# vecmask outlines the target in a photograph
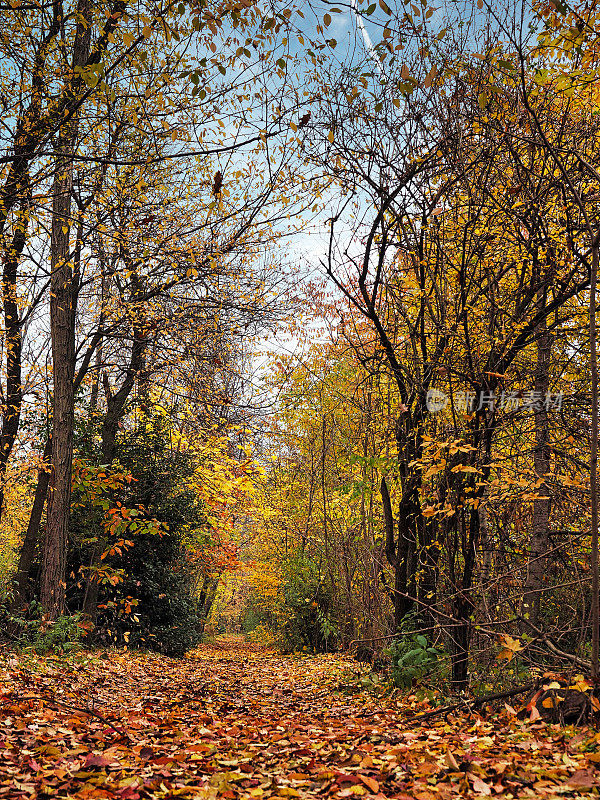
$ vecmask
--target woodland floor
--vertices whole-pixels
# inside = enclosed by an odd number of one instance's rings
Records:
[[[371,693],[348,690],[347,670],[356,662],[334,656],[284,657],[231,638],[213,646],[203,646],[182,661],[118,650],[64,658],[0,654],[0,798],[198,798],[370,797],[433,800],[455,797],[588,797],[600,794],[600,734],[589,728],[562,728],[542,723],[519,722],[507,709],[487,717],[460,715],[420,722],[416,715],[426,709],[412,696],[378,697]]]

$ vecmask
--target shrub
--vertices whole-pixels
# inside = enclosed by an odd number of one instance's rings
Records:
[[[169,656],[180,657],[199,643],[202,636],[202,623],[199,604],[193,593],[191,568],[183,548],[176,534],[170,531],[160,535],[136,536],[134,546],[120,555],[118,565],[123,571],[123,580],[113,587],[108,586],[99,622],[109,641],[155,650]]]
[[[315,652],[324,652],[333,650],[337,647],[338,629],[332,618],[332,602],[330,592],[324,583],[317,566],[304,552],[300,551],[289,558],[285,566],[283,591],[286,611],[285,620],[280,630],[281,641],[283,649],[290,651],[306,649]]]
[[[329,589],[324,583],[318,567],[304,551],[297,551],[287,557],[280,566],[277,577],[277,591],[261,592],[259,585],[248,599],[241,620],[242,630],[248,635],[258,627],[270,631],[282,652],[306,651],[315,652],[324,652],[336,650],[340,632],[332,613],[333,604]]]
[[[120,471],[133,477],[131,481],[122,481],[111,494],[111,507],[130,509],[126,519],[130,520],[116,538],[127,540],[126,544],[109,549],[100,563],[107,577],[102,580],[95,635],[105,643],[126,644],[155,650],[170,656],[181,656],[200,642],[202,631],[201,609],[196,595],[196,581],[190,554],[192,544],[196,550],[202,550],[204,540],[209,541],[211,533],[204,508],[193,489],[187,485],[194,475],[195,465],[190,455],[171,446],[169,419],[158,414],[145,416],[136,429],[117,441],[116,456]],[[93,544],[99,523],[90,504],[81,503],[72,513],[72,538],[79,546],[70,548],[73,565],[89,563],[89,549]],[[70,601],[81,606],[83,588],[72,588]]]
[[[55,621],[49,622],[42,619],[41,607],[37,601],[32,601],[28,609],[28,615],[24,617],[10,617],[9,622],[20,632],[16,642],[17,646],[27,650],[32,650],[38,654],[72,652],[81,648],[81,639],[89,633],[89,627],[84,621],[80,612],[70,615],[59,616]]]
[[[268,647],[273,647],[276,643],[276,638],[269,627],[261,623],[255,626],[248,634],[248,639],[255,644]]]
[[[401,633],[398,638],[393,640],[383,653],[390,660],[390,677],[395,686],[402,688],[407,688],[436,672],[439,678],[446,667],[445,652],[440,648],[432,646],[424,635],[414,629],[418,620],[412,615],[408,615],[403,621]]]

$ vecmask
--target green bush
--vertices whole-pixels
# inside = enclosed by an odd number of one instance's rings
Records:
[[[26,650],[31,650],[41,655],[49,653],[63,653],[72,652],[81,648],[81,639],[89,632],[79,612],[72,615],[59,616],[53,623],[42,620],[41,607],[37,601],[32,601],[28,609],[27,617],[9,617],[9,623],[20,632],[16,641],[17,646]]]
[[[285,568],[285,580],[283,590],[285,600],[286,616],[280,631],[283,649],[290,651],[309,650],[313,652],[323,652],[335,650],[337,645],[338,629],[332,617],[332,601],[330,592],[324,583],[318,567],[304,552],[300,551],[289,558]]]
[[[131,483],[124,483],[111,497],[111,504],[118,502],[128,509],[142,509],[122,536],[130,542],[127,546],[116,548],[102,561],[102,567],[110,570],[117,580],[102,582],[96,622],[96,638],[104,643],[152,649],[170,656],[180,656],[200,642],[202,633],[201,609],[196,594],[196,575],[189,554],[191,547],[201,550],[204,542],[209,543],[212,532],[206,518],[206,511],[192,489],[186,488],[186,480],[193,477],[195,465],[189,455],[172,447],[170,437],[170,420],[164,416],[147,414],[136,429],[117,439],[116,458],[119,468],[134,477]],[[94,510],[84,505],[73,510],[71,524],[73,545],[71,549],[72,569],[87,563],[98,523]],[[71,588],[69,600],[75,607],[82,607],[83,586]],[[90,452],[90,437],[83,439],[82,452],[92,460],[99,460],[99,454]],[[142,525],[145,518],[157,521],[155,526]]]
[[[384,651],[384,655],[390,660],[390,678],[396,687],[408,688],[435,673],[440,677],[447,665],[444,651],[440,648],[432,646],[424,635],[415,629],[418,620],[410,614],[404,619],[401,634]]]
[[[339,637],[339,629],[332,612],[333,606],[331,595],[315,562],[302,550],[289,555],[282,565],[282,579],[281,594],[276,603],[270,604],[259,598],[249,598],[241,618],[242,631],[250,635],[256,628],[267,629],[283,652],[330,652],[336,649]]]
[[[135,537],[135,545],[118,558],[118,565],[123,571],[123,580],[115,586],[106,588],[102,611],[98,621],[107,641],[155,650],[169,656],[180,657],[200,642],[202,631],[199,603],[193,595],[193,588],[191,568],[176,533],[170,531],[161,535]]]
[[[249,604],[244,610],[241,619],[241,628],[243,633],[247,635],[251,633],[256,628],[260,626],[266,628],[273,629],[274,625],[273,624],[272,614],[269,614],[270,619],[265,619],[266,615],[258,608],[251,604]]]

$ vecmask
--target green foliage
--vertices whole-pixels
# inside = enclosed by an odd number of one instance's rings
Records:
[[[264,610],[262,614],[260,609],[252,604],[249,604],[244,610],[241,620],[241,630],[247,635],[251,634],[257,627],[268,629],[272,629],[274,627],[272,617],[270,620],[266,620]]]
[[[444,651],[440,648],[431,646],[426,637],[414,629],[416,621],[412,615],[408,615],[403,624],[403,631],[398,638],[393,640],[383,653],[390,659],[390,678],[396,687],[407,688],[420,681],[427,676],[435,675],[439,678],[446,665]]]
[[[119,560],[124,572],[123,581],[110,589],[104,605],[101,625],[108,640],[151,649],[175,657],[180,656],[200,642],[202,633],[202,623],[199,605],[193,593],[192,571],[175,530],[159,536],[144,536],[136,538],[133,548],[123,553]]]
[[[180,656],[200,642],[203,622],[196,591],[198,564],[193,561],[192,552],[198,553],[210,542],[211,530],[205,509],[188,483],[196,468],[192,456],[172,445],[170,417],[164,413],[150,412],[142,416],[136,428],[117,438],[114,460],[110,467],[93,465],[101,461],[98,432],[90,425],[79,428],[71,520],[71,541],[68,573],[77,574],[78,581],[68,588],[67,598],[70,608],[81,608],[88,575],[95,572],[100,588],[95,638],[106,644],[124,644],[156,650],[170,656]]]
[[[331,621],[332,602],[329,590],[324,583],[317,565],[302,551],[298,551],[289,558],[285,568],[285,579],[283,589],[286,611],[285,621],[280,630],[283,649],[290,651],[309,650],[313,652],[321,652],[330,651],[336,647],[338,632],[337,626]]]
[[[162,416],[146,418],[133,436],[119,446],[119,459],[133,477],[127,492],[127,505],[132,508],[143,507],[148,515],[164,526],[155,530],[137,529],[131,536],[132,546],[113,553],[104,560],[107,566],[120,570],[121,580],[113,585],[106,586],[98,623],[106,640],[149,648],[171,656],[180,656],[200,642],[202,631],[201,609],[195,595],[194,566],[183,541],[192,526],[201,529],[205,526],[205,514],[194,493],[181,487],[182,479],[192,475],[194,467],[187,455],[170,447],[169,422]]]
[[[38,654],[73,652],[81,647],[81,639],[89,632],[89,628],[83,620],[80,612],[70,615],[59,616],[53,623],[43,620],[41,607],[38,602],[34,600],[29,605],[27,616],[9,617],[9,625],[18,629],[20,633],[16,641],[17,646],[25,650],[31,650]]]
[[[438,662],[439,652],[436,648],[428,646],[426,637],[419,635],[415,635],[396,640],[391,644],[387,651],[391,661],[391,678],[396,686],[406,688],[410,687],[414,681],[419,681],[434,670]]]
[[[339,635],[339,627],[320,607],[317,611],[317,617],[320,627],[321,633],[326,642],[335,641]]]
[[[361,665],[346,669],[342,672],[338,686],[338,690],[345,694],[355,694],[364,692],[377,691],[387,688],[382,680],[381,676],[369,667]]]
[[[283,652],[330,652],[338,647],[339,630],[332,613],[333,604],[330,591],[323,578],[317,565],[304,550],[298,550],[289,554],[281,566],[281,586],[270,600],[266,597],[249,597],[241,619],[242,629],[248,635],[257,628],[270,632],[268,638],[273,637]]]

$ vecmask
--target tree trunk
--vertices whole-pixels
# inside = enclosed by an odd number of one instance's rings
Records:
[[[394,602],[394,623],[396,631],[400,630],[403,618],[413,608],[417,592],[415,578],[417,554],[416,517],[414,505],[410,500],[406,503],[401,503],[399,508],[398,529],[397,558],[395,569]]]
[[[476,549],[480,534],[480,523],[479,512],[475,509],[470,512],[468,533],[463,530],[462,539],[462,551],[464,563],[462,579],[462,585],[456,587],[456,598],[454,602],[454,609],[455,623],[452,634],[451,673],[452,690],[457,693],[463,692],[468,688],[469,672],[469,654],[472,631],[472,622],[471,617],[475,606],[472,592],[474,572],[476,564]]]
[[[592,639],[591,670],[592,678],[597,681],[600,676],[600,591],[599,558],[598,482],[597,468],[598,464],[599,415],[598,403],[599,399],[597,349],[596,313],[597,301],[597,278],[600,242],[596,236],[592,244],[592,262],[589,309],[590,360],[592,392],[590,475],[591,529],[592,594],[591,609]]]
[[[201,613],[200,632],[203,636],[205,626],[214,602],[220,578],[220,575],[216,576],[212,575],[206,575],[204,579],[199,598],[199,605]]]
[[[86,581],[86,586],[82,606],[82,612],[89,620],[95,624],[98,609],[99,587],[97,569],[99,565],[102,552],[102,541],[100,540],[94,543],[90,560],[89,569]]]
[[[2,428],[0,432],[0,520],[3,514],[5,493],[4,482],[9,458],[18,432],[23,394],[21,381],[22,365],[22,328],[17,301],[17,270],[27,238],[27,230],[29,222],[29,211],[21,209],[15,219],[12,243],[4,254],[2,285],[6,348],[6,404],[3,415]]]
[[[431,574],[428,569],[422,569],[422,580],[418,582],[417,573],[421,565],[428,557],[424,550],[423,531],[419,492],[420,475],[408,465],[419,457],[419,450],[417,436],[414,431],[405,428],[405,423],[397,420],[396,439],[399,458],[399,469],[402,480],[402,497],[398,509],[398,528],[395,582],[394,622],[396,630],[399,630],[404,616],[412,610],[417,600],[422,601],[422,594],[430,594],[429,579]],[[422,612],[429,601],[418,603],[418,613]],[[420,413],[418,407],[414,412],[417,417]]]
[[[75,339],[76,306],[79,286],[75,276],[70,251],[70,235],[73,168],[72,152],[76,144],[78,120],[75,114],[59,133],[53,189],[53,208],[51,242],[51,290],[50,311],[53,366],[53,409],[52,470],[42,568],[40,599],[45,616],[51,620],[63,613],[66,587],[66,564],[71,492],[74,427],[74,383],[76,358]],[[77,11],[79,16],[73,50],[73,68],[83,67],[89,55],[91,30],[89,0],[80,0]]]
[[[53,193],[51,301],[50,305],[53,366],[53,410],[52,469],[41,583],[41,603],[45,615],[52,620],[64,612],[65,576],[71,492],[74,422],[75,331],[75,302],[72,265],[70,259],[70,224],[72,181],[72,164],[67,158],[73,137],[61,137]]]
[[[89,406],[90,416],[94,416],[97,409],[100,377],[100,372],[103,361],[104,327],[105,321],[105,309],[108,290],[108,279],[106,275],[105,267],[104,248],[100,240],[99,251],[99,262],[101,270],[100,315],[98,325],[99,339],[96,350],[95,365],[92,381]]]
[[[525,582],[522,609],[522,615],[536,625],[539,617],[541,593],[543,591],[546,567],[546,556],[549,550],[549,524],[551,507],[550,490],[547,481],[547,476],[550,471],[550,440],[548,411],[543,401],[534,413],[534,419],[536,443],[534,454],[534,467],[537,478],[544,481],[537,491],[540,496],[534,501],[530,551]],[[535,391],[540,393],[538,397],[546,398],[550,383],[550,376],[549,372],[552,341],[551,335],[547,330],[545,317],[537,341],[537,359],[534,383]]]
[[[486,483],[489,479],[492,460],[492,443],[497,422],[493,411],[490,417],[484,412],[473,419],[472,437],[471,442],[473,446],[468,462],[471,467],[479,466],[481,478],[476,481],[472,475],[464,479],[460,479],[455,488],[458,498],[465,497],[469,494],[477,501],[470,510],[468,520],[468,530],[465,517],[467,512],[463,508],[460,513],[459,533],[460,539],[460,554],[462,558],[462,575],[458,578],[454,566],[457,552],[452,559],[450,573],[454,591],[453,609],[454,621],[451,636],[451,679],[453,691],[460,692],[467,690],[469,679],[469,660],[475,605],[473,585],[477,562],[477,551],[481,538],[482,517],[479,511],[479,506],[484,496]],[[485,448],[483,456],[478,455],[481,445]],[[486,390],[493,391],[495,387],[491,386]]]
[[[401,504],[400,508],[397,528],[398,532],[397,540],[395,534],[395,525],[387,482],[383,476],[380,487],[385,525],[385,550],[386,558],[394,570],[394,586],[391,596],[394,609],[394,633],[399,631],[404,617],[413,606],[413,600],[409,597],[416,549],[414,534],[411,528],[409,507]]]
[[[21,549],[15,580],[15,591],[12,603],[12,608],[17,608],[30,600],[31,573],[38,541],[42,517],[46,499],[50,475],[50,459],[52,451],[52,441],[50,435],[47,440],[43,454],[43,462],[38,472],[38,479],[28,526]]]

